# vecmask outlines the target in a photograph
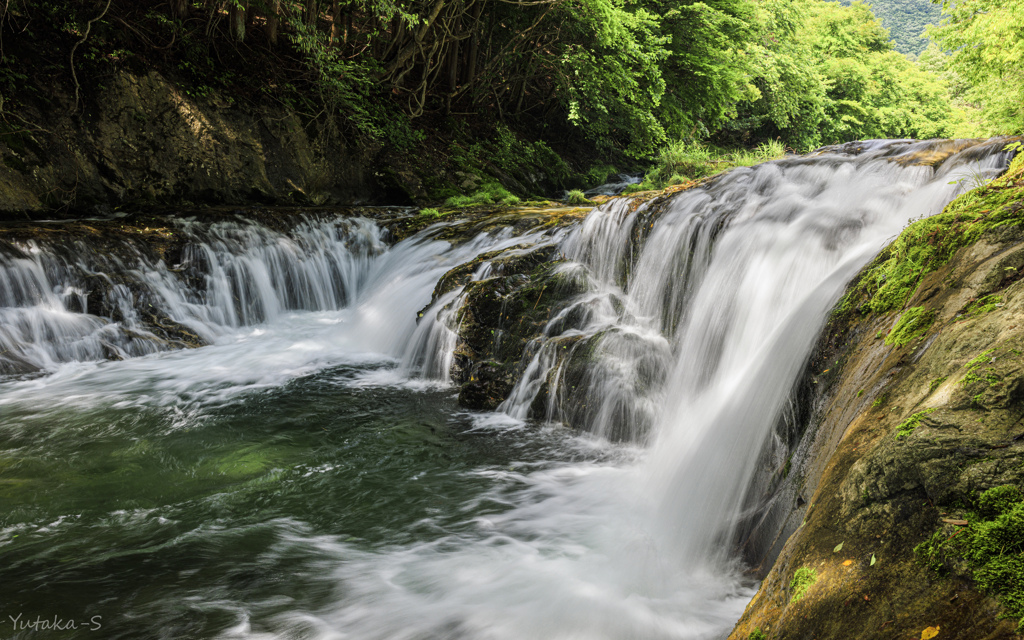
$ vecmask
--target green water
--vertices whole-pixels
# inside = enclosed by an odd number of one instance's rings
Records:
[[[0,431],[0,520],[1,615],[84,620],[101,615],[103,637],[210,637],[230,626],[235,616],[205,604],[220,598],[257,603],[284,593],[307,609],[328,606],[337,593],[319,580],[316,554],[273,552],[284,530],[306,537],[329,536],[363,551],[429,542],[472,528],[472,519],[509,509],[509,503],[487,497],[496,484],[488,470],[524,471],[576,456],[564,447],[565,433],[528,426],[512,430],[477,429],[474,416],[459,411],[451,389],[358,384],[360,376],[388,365],[330,367],[277,387],[243,394],[224,402],[176,404],[166,407],[118,401],[91,406],[6,406]]]

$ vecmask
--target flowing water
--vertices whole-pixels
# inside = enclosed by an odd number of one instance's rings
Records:
[[[874,142],[858,153],[841,150],[734,171],[708,187],[676,195],[657,216],[613,200],[570,228],[516,233],[510,228],[482,232],[456,245],[438,239],[447,222],[390,247],[372,220],[312,218],[285,232],[249,222],[177,223],[186,246],[174,265],[141,251],[122,257],[88,246],[29,241],[0,250],[0,442],[0,637],[35,638],[32,623],[59,620],[65,629],[52,637],[171,638],[453,638],[708,639],[725,637],[755,589],[732,545],[761,453],[774,445],[772,429],[829,311],[851,277],[912,218],[933,214],[974,179],[995,175],[1008,161],[997,145],[967,149],[933,168],[890,161],[941,144]],[[449,270],[485,252],[513,252],[555,244],[564,269],[587,283],[585,293],[569,299],[529,351],[518,386],[497,413],[463,411],[448,380],[464,289],[455,288],[430,305],[435,284]],[[585,388],[548,394],[546,420],[528,417],[544,380],[558,380],[565,362],[553,348],[568,336],[595,341]],[[197,350],[173,350],[142,321],[142,313],[158,313],[210,343]],[[564,428],[574,392],[587,398],[584,432]],[[105,300],[90,298],[90,277],[106,281]],[[477,281],[491,276],[486,260],[473,271]]]

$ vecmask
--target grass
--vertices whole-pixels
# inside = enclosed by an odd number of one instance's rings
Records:
[[[1024,495],[1018,486],[1004,485],[988,489],[975,500],[976,511],[965,514],[969,524],[952,536],[941,530],[914,549],[919,561],[939,573],[946,574],[966,564],[966,570],[982,592],[997,597],[1005,608],[1005,616],[1018,620],[1018,630],[1024,630]]]
[[[815,569],[808,567],[799,567],[796,571],[790,584],[791,596],[791,601],[796,602],[803,598],[811,586],[817,581],[818,575]]]
[[[588,199],[587,199],[583,191],[579,190],[572,190],[568,192],[567,203],[571,205],[587,205],[593,203]]]
[[[740,166],[751,166],[759,163],[784,157],[786,153],[785,146],[779,141],[770,141],[759,145],[753,149],[722,149],[694,142],[677,141],[662,148],[641,184],[628,187],[623,193],[662,189],[666,187],[685,183],[713,175]]]
[[[461,195],[449,197],[445,202],[446,207],[457,208],[484,205],[493,205],[514,206],[520,204],[520,198],[512,194],[502,186],[496,183],[488,183],[483,185],[471,195]]]
[[[998,295],[987,295],[970,303],[964,308],[963,313],[967,318],[971,318],[986,314],[991,312],[1002,306],[1004,301],[1002,297]]]

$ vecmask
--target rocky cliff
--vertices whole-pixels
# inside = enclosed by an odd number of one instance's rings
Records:
[[[1019,155],[1005,176],[958,198],[941,215],[914,223],[862,273],[834,313],[805,378],[812,413],[808,431],[792,466],[795,482],[788,541],[729,639],[926,638],[996,639],[1021,637],[1018,623],[1024,613],[1024,510],[1019,489],[1024,481],[1024,265],[1024,157]]]
[[[74,99],[56,87],[46,104],[25,104],[19,117],[23,125],[5,124],[0,136],[0,212],[42,212],[56,209],[83,210],[139,205],[242,204],[326,204],[370,202],[400,203],[419,193],[418,180],[375,148],[351,141],[315,122],[310,123],[286,106],[247,105],[216,94],[192,95],[154,71],[139,75],[120,70],[100,86],[89,87],[82,114],[71,115]]]

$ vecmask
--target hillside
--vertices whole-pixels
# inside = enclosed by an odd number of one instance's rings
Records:
[[[918,55],[926,48],[928,40],[921,35],[927,25],[938,24],[940,17],[940,6],[927,0],[872,0],[869,4],[875,14],[889,31],[896,50],[904,54],[912,53]],[[850,5],[852,0],[842,0],[842,4]]]

